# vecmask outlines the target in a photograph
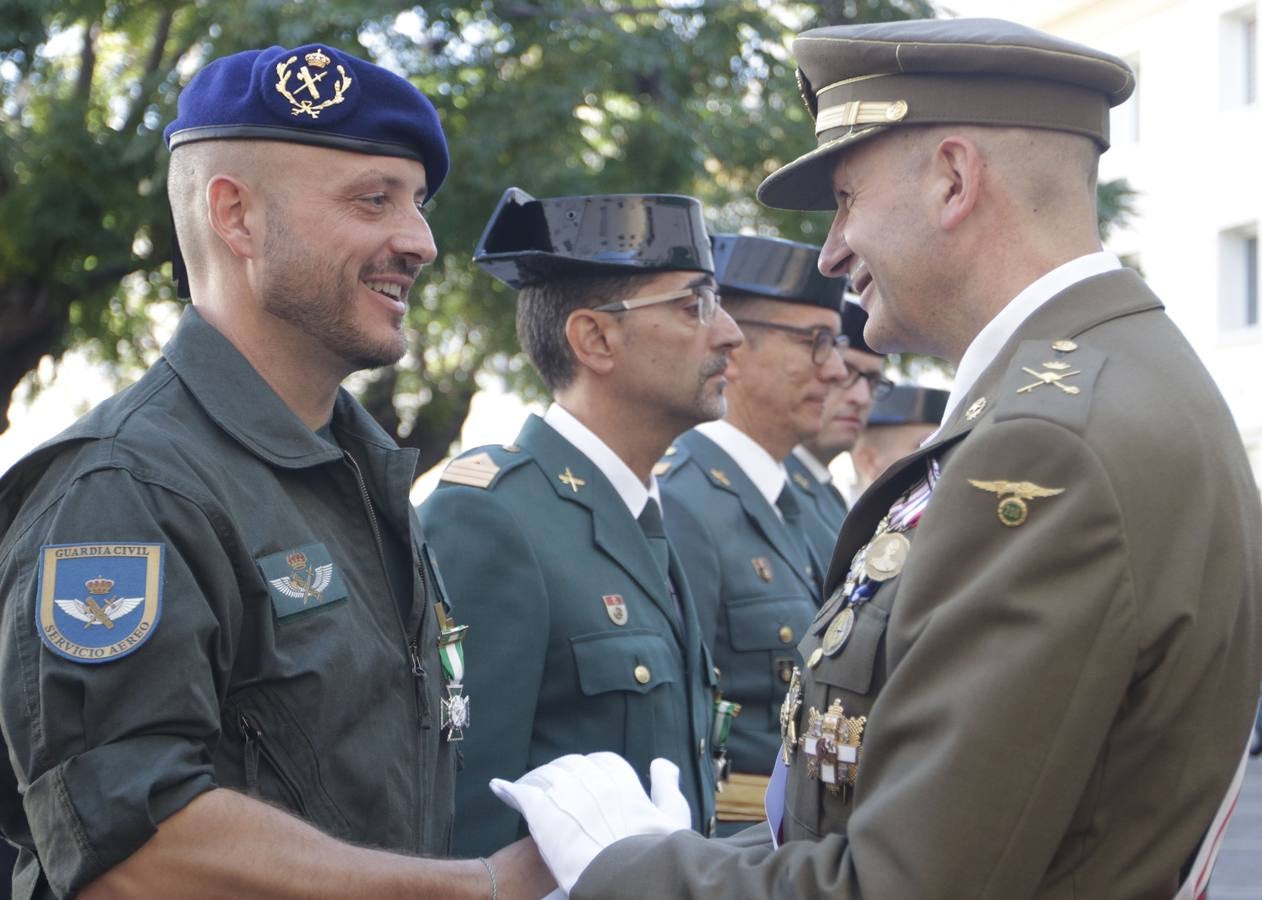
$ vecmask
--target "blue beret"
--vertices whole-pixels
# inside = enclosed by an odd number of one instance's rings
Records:
[[[383,68],[326,46],[313,44],[291,50],[275,46],[266,49],[245,51],[212,61],[193,78],[179,97],[177,118],[164,129],[164,139],[172,150],[183,144],[213,139],[258,139],[302,143],[374,155],[415,158],[425,166],[429,197],[435,194],[449,171],[449,154],[441,124],[433,104],[407,80]]]

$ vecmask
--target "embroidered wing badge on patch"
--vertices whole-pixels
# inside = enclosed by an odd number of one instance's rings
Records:
[[[151,544],[96,544],[50,545],[41,547],[36,627],[44,644],[54,653],[79,663],[104,663],[127,655],[138,649],[155,631],[161,612],[163,543]]]
[[[347,590],[324,543],[313,543],[259,558],[256,563],[268,586],[274,610],[278,619],[330,604],[347,596]]]

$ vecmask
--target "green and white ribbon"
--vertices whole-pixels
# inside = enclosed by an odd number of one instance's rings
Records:
[[[732,719],[741,712],[741,704],[716,698],[714,702],[714,719],[711,742],[712,748],[717,753],[724,749],[729,737]]]

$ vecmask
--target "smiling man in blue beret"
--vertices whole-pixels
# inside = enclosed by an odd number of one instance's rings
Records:
[[[324,45],[242,52],[211,63],[187,85],[165,135],[172,152],[168,185],[191,305],[159,362],[139,381],[9,470],[0,484],[0,597],[4,625],[0,651],[0,719],[6,752],[0,776],[0,829],[20,850],[14,896],[117,895],[140,896],[541,896],[551,885],[525,841],[488,860],[434,862],[449,851],[457,748],[470,714],[461,684],[460,639],[408,497],[417,454],[399,449],[339,384],[352,371],[396,363],[405,350],[402,324],[410,289],[437,251],[422,209],[448,173],[448,151],[435,109],[410,83],[386,70]]]

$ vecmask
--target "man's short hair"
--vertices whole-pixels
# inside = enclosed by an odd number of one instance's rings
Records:
[[[591,308],[631,297],[639,284],[661,273],[604,275],[578,274],[561,271],[549,272],[545,270],[520,290],[517,300],[516,332],[520,344],[547,387],[554,394],[572,384],[576,373],[576,359],[566,337],[566,324],[571,313],[578,309]]]

